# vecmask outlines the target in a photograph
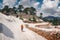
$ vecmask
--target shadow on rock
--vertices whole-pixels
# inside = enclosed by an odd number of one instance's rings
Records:
[[[6,36],[12,38],[14,38],[13,32],[6,26],[4,24],[0,23],[0,33],[2,33]]]

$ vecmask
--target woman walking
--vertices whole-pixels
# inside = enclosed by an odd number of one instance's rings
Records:
[[[25,26],[21,25],[21,30],[23,33],[23,29],[24,27]]]

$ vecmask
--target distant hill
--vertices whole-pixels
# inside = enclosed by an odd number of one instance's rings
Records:
[[[53,20],[56,18],[58,19],[56,20],[60,20],[60,17],[48,16],[43,18],[44,21]]]
[[[60,17],[55,17],[59,20],[60,20]]]

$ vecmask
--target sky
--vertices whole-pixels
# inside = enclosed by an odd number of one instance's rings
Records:
[[[60,17],[60,0],[0,0],[0,8],[4,7],[5,5],[9,5],[9,7],[13,7],[13,6],[17,7],[19,5],[23,5],[25,9],[27,7],[32,7],[36,8],[37,12],[36,13],[37,16],[40,16],[40,13],[43,13],[43,17],[48,16],[56,16]]]

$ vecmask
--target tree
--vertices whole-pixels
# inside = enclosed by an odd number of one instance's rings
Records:
[[[33,16],[33,21],[36,22],[36,18],[34,17]]]
[[[0,9],[0,12],[2,12],[2,9]]]
[[[53,25],[58,25],[58,21],[57,18],[54,18],[54,20],[52,22]]]
[[[30,8],[28,7],[23,10],[25,12],[23,13],[30,14]]]
[[[8,15],[9,10],[9,6],[7,5],[6,4],[2,10],[2,12]]]
[[[11,15],[12,8],[9,8],[9,11]]]
[[[30,13],[31,15],[35,15],[36,13],[36,9],[34,7],[30,7]]]
[[[13,9],[14,14],[16,14],[17,10],[16,6],[15,8],[14,6]]]
[[[24,8],[23,5],[19,5],[18,8],[18,12],[22,12],[23,10],[22,9]]]
[[[40,13],[40,17],[38,18],[42,19],[42,17],[43,13]]]
[[[9,14],[16,14],[16,10],[17,12],[16,7],[12,7],[14,8],[9,8]]]
[[[29,17],[29,21],[36,22],[36,18],[34,17],[30,18]]]
[[[33,7],[28,7],[24,9],[24,11],[26,14],[35,15],[36,13],[36,9]]]

